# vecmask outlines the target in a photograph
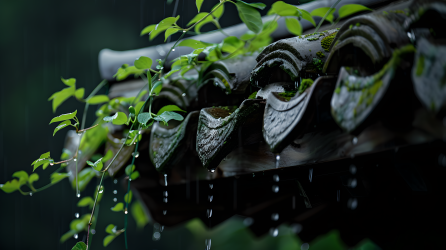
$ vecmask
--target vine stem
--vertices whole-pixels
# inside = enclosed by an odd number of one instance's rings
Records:
[[[326,13],[322,19],[320,21],[314,32],[315,34],[318,31],[321,26],[323,22],[329,14],[337,5],[341,0],[338,0],[338,1],[334,3]]]
[[[81,130],[79,131],[84,131],[87,113],[89,106],[88,100],[98,92],[102,87],[108,83],[105,79],[101,83],[96,86],[96,87],[85,100],[86,100],[86,103],[84,109],[81,126]],[[81,145],[83,134],[83,132],[80,136],[79,140],[79,144],[76,153],[76,167],[75,172],[76,192],[76,197],[80,197],[79,187],[78,176],[78,167],[79,155],[78,153]]]
[[[125,201],[125,210],[123,211],[128,211],[128,204],[130,188],[131,175],[133,172],[128,175],[128,178],[129,176],[128,183],[127,198]],[[125,213],[125,224],[124,229],[125,243],[126,249],[128,249],[127,238],[127,219],[128,213],[129,212]],[[138,148],[139,144],[139,141],[137,141],[132,159],[131,167],[132,165],[133,167],[136,156],[135,158],[135,156],[137,153]],[[131,168],[132,170],[132,167]]]

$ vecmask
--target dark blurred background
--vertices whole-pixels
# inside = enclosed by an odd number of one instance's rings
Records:
[[[147,25],[157,23],[165,17],[172,15],[176,0],[171,1],[153,0],[90,0],[72,1],[50,0],[0,0],[0,184],[10,180],[14,172],[22,170],[32,174],[31,162],[49,150],[53,158],[58,159],[62,151],[65,133],[59,133],[52,137],[53,126],[48,124],[52,117],[75,110],[83,111],[83,105],[71,98],[58,108],[56,114],[52,113],[51,102],[47,101],[51,94],[64,88],[60,78],[77,78],[77,87],[85,87],[87,96],[101,80],[98,68],[98,54],[101,49],[128,50],[151,46],[163,42],[164,37],[160,35],[154,41],[148,42],[148,36],[140,37],[139,33]],[[59,242],[60,236],[69,230],[69,224],[75,217],[75,213],[86,214],[90,210],[76,207],[78,200],[68,181],[64,180],[53,187],[30,197],[16,192],[9,194],[0,191],[0,249],[71,249],[76,241],[85,239],[87,233],[81,233],[78,240],[71,239],[64,243]],[[129,232],[129,249],[205,249],[204,240],[197,236],[203,228],[196,221],[173,229],[165,229],[159,241],[152,241],[153,221],[142,230],[137,230],[135,222],[130,217]],[[276,239],[269,236],[255,240],[247,230],[232,232],[243,227],[242,219],[234,218],[220,226],[213,237],[212,249],[295,249],[301,247],[302,242],[291,233],[281,233]],[[111,223],[123,228],[124,218],[121,213],[112,213],[109,208],[114,205],[112,190],[116,188],[122,196],[126,190],[107,179],[95,234],[92,247],[101,250],[106,226]],[[338,232],[334,231],[310,243],[311,249],[344,249],[337,236]],[[197,14],[195,0],[178,0],[177,14],[181,15],[179,24],[183,26]],[[227,4],[221,23],[223,27],[241,23],[234,5]],[[40,179],[34,185],[40,187],[49,183],[49,174],[56,169],[50,166],[47,170],[37,169]],[[124,249],[124,235],[115,239],[106,249]],[[219,0],[205,0],[201,11],[209,11]],[[94,122],[94,105],[88,113],[87,125]],[[91,195],[96,181],[92,181],[82,195]],[[262,12],[264,16],[274,1],[262,0],[268,7]],[[208,31],[215,28],[208,23],[201,31]],[[360,247],[373,247],[372,242],[366,241]],[[298,0],[287,0],[291,4],[299,4]],[[280,232],[290,231],[285,228]]]

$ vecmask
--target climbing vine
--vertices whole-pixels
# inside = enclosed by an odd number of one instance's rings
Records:
[[[72,97],[85,105],[81,120],[77,116],[77,111],[54,117],[48,124],[58,123],[53,132],[53,136],[58,132],[66,128],[73,127],[79,136],[78,148],[73,151],[64,149],[59,161],[55,161],[49,152],[44,153],[31,164],[33,173],[40,167],[44,170],[51,166],[60,165],[51,175],[49,184],[39,188],[34,187],[33,183],[39,179],[38,173],[29,174],[25,171],[19,171],[12,174],[13,179],[1,185],[0,189],[7,193],[18,191],[23,195],[31,195],[44,190],[67,178],[71,178],[77,198],[92,179],[97,176],[99,181],[92,196],[86,196],[79,200],[77,206],[90,208],[92,213],[79,216],[70,223],[70,230],[61,237],[61,243],[83,231],[87,231],[86,242],[78,242],[72,249],[88,249],[91,227],[95,225],[101,198],[104,191],[103,181],[110,167],[124,148],[135,145],[131,164],[124,169],[128,180],[128,189],[122,202],[117,203],[111,210],[115,212],[124,212],[125,226],[122,230],[111,224],[104,229],[108,234],[102,242],[105,247],[121,234],[125,234],[125,244],[127,250],[127,217],[132,197],[130,189],[130,181],[138,178],[139,174],[134,165],[135,159],[138,155],[138,147],[142,137],[142,131],[149,128],[156,121],[166,124],[172,120],[183,121],[183,116],[176,112],[186,112],[174,104],[162,107],[157,113],[152,113],[152,102],[162,89],[163,80],[167,79],[175,73],[183,77],[188,71],[193,70],[199,74],[196,84],[200,85],[205,71],[214,62],[252,53],[259,51],[272,42],[271,34],[278,26],[278,18],[285,18],[285,24],[290,33],[298,36],[302,35],[302,27],[300,23],[302,19],[309,21],[316,27],[316,23],[313,17],[322,17],[315,32],[325,20],[335,24],[340,19],[361,11],[371,10],[361,5],[351,4],[342,6],[338,12],[338,19],[334,21],[335,6],[316,9],[310,12],[278,0],[273,4],[267,14],[273,16],[272,20],[263,23],[259,10],[263,10],[267,6],[262,3],[249,3],[239,0],[221,0],[208,12],[202,12],[201,7],[204,0],[195,0],[198,14],[187,23],[187,27],[180,27],[178,23],[180,16],[165,18],[158,23],[149,25],[141,31],[141,35],[148,35],[151,40],[164,32],[165,41],[175,33],[182,33],[164,58],[156,58],[156,68],[152,69],[153,59],[143,56],[135,60],[133,67],[125,64],[120,67],[114,76],[119,82],[132,75],[143,79],[147,83],[135,97],[119,97],[111,99],[106,95],[95,95],[99,90],[108,84],[105,80],[98,84],[94,90],[85,98],[85,88],[76,88],[76,78],[60,79],[66,87],[50,96],[48,101],[52,101],[53,112],[68,99]],[[89,166],[78,172],[78,162],[85,152],[94,152],[105,141],[108,131],[107,123],[124,126],[128,129],[121,141],[121,146],[115,154],[110,150],[104,155],[94,155],[85,163]],[[223,17],[225,4],[235,4],[240,19],[246,26],[248,31],[240,37],[232,36],[221,29],[219,20]],[[226,37],[219,43],[209,43],[192,39],[183,39],[184,35],[194,32],[199,34],[201,27],[209,22],[216,26],[216,32],[222,32]],[[191,53],[179,56],[175,59],[169,72],[165,72],[165,65],[170,52],[180,45],[194,49]],[[145,225],[147,221],[139,203],[134,203],[131,209],[138,226]],[[101,105],[96,112],[97,118],[90,127],[85,128],[87,111],[90,105]],[[61,173],[71,162],[75,162],[75,172]],[[307,82],[291,94],[302,93],[311,83]],[[321,67],[320,60],[316,58],[315,67]],[[198,60],[201,53],[205,56],[205,60]],[[254,92],[249,98],[256,97]]]

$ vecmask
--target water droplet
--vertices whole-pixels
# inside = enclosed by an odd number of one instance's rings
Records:
[[[163,200],[165,204],[166,203],[168,202],[168,198],[165,197]]]
[[[187,31],[183,30],[183,34],[184,33]]]
[[[142,130],[139,130],[138,134],[142,134]]]
[[[210,169],[209,171],[212,173],[216,172],[215,171],[215,169]]]
[[[79,199],[81,195],[80,194],[79,192],[77,195],[77,196]]]
[[[280,179],[278,175],[277,174],[273,176],[273,180],[276,182],[279,182]]]
[[[163,193],[165,197],[168,197],[168,191],[164,191]]]
[[[358,141],[357,137],[354,137],[352,140],[352,144],[355,145],[356,145]]]
[[[132,155],[133,157],[138,158],[139,156],[139,152],[135,152],[137,153],[133,152]]]
[[[34,194],[31,192],[28,194],[31,196]]]
[[[91,229],[90,233],[91,231],[91,235],[92,233],[93,235],[97,232],[96,231],[95,229]]]
[[[160,227],[160,231],[161,233],[164,229],[164,225],[161,225]]]
[[[271,228],[270,231],[270,235],[273,237],[277,237],[278,235],[278,229],[276,228]]]
[[[348,202],[347,206],[352,210],[356,209],[358,205],[358,202],[356,198],[352,198],[348,200]]]
[[[163,210],[163,215],[166,215],[167,211],[168,210]]]
[[[115,190],[114,189],[113,194],[117,194],[117,190]]]
[[[349,169],[351,173],[351,174],[355,174],[357,170],[355,165],[351,165]]]
[[[175,49],[172,49],[172,51],[175,51]]]
[[[302,225],[297,223],[295,225],[294,223],[291,227],[292,231],[296,234],[300,233],[302,230]]]
[[[209,195],[211,196],[208,196],[209,202],[212,202],[213,200],[213,195]]]
[[[312,182],[313,168],[310,168],[309,171],[309,181]]]
[[[249,226],[253,224],[254,220],[252,218],[248,217],[249,218],[245,218],[243,222],[245,226]]]
[[[112,201],[117,202],[117,198],[116,197],[112,199],[114,200]]]
[[[278,193],[279,191],[279,186],[275,185],[272,186],[272,190],[274,193]]]
[[[207,216],[209,219],[212,215],[212,209],[207,209]]]
[[[74,237],[76,239],[78,239],[78,234],[74,234],[73,238]]]
[[[271,217],[271,218],[273,221],[277,221],[279,218],[279,214],[277,213],[273,213]]]
[[[125,214],[129,214],[128,213],[127,207],[124,212]]]
[[[165,186],[167,186],[167,174],[164,174]]]
[[[182,96],[185,97],[186,95],[186,93],[182,93]]]
[[[301,250],[308,250],[309,248],[309,244],[307,243],[305,243],[301,245]]]
[[[279,161],[280,159],[280,155],[278,153],[276,156],[276,160]]]
[[[159,240],[161,235],[159,232],[154,232],[153,234],[153,238],[151,238],[155,241]]]
[[[210,250],[211,248],[211,239],[207,239],[205,240],[206,250]]]
[[[253,177],[255,177],[255,173],[253,173]]]
[[[209,184],[210,189],[213,189],[213,184]]]
[[[53,164],[55,163],[50,163],[51,166],[55,165]]]
[[[351,188],[355,188],[357,186],[357,182],[356,178],[351,179],[349,181],[349,185]]]
[[[79,218],[79,213],[75,213],[75,218]]]
[[[79,137],[80,136],[84,133],[82,132],[79,132],[77,133]]]
[[[116,183],[117,185],[118,180],[116,179],[113,181],[115,185]]]

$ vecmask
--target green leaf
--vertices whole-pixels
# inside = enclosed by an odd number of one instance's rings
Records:
[[[157,115],[159,115],[166,111],[176,111],[187,112],[183,110],[182,109],[175,105],[167,105],[163,107],[158,111]]]
[[[191,19],[187,25],[188,26],[189,26],[199,21],[207,15],[210,13],[206,12],[200,12],[202,13],[198,13],[193,19]],[[183,42],[187,40],[194,40],[192,39],[187,39],[182,41]],[[179,44],[178,46],[180,46]]]
[[[65,178],[69,177],[70,175],[67,173],[53,173],[51,176],[51,183],[56,183],[60,181]]]
[[[55,112],[58,106],[59,106],[66,100],[75,94],[75,89],[74,87],[70,87],[68,88],[62,89],[62,90],[53,94],[48,100],[48,101],[52,100],[53,101],[52,104],[53,112]]]
[[[151,68],[152,64],[152,59],[150,58],[145,56],[141,56],[136,60],[134,62],[134,66],[138,69],[147,69]]]
[[[105,247],[109,245],[114,239],[116,236],[114,235],[109,235],[105,237],[103,241],[103,246]]]
[[[218,20],[223,14],[224,12],[224,5],[220,5],[220,7],[214,11],[211,15],[216,19]],[[217,4],[211,9],[213,10],[219,5]]]
[[[125,113],[121,112],[117,112],[112,116],[108,116],[103,118],[104,121],[109,122],[111,121],[114,125],[121,125],[126,123],[127,121],[127,117]]]
[[[125,170],[126,175],[130,175],[135,169],[135,165],[128,165]]]
[[[201,7],[204,0],[196,0],[196,4],[198,12],[200,12]]]
[[[85,162],[92,167],[97,171],[101,171],[103,166],[102,158],[100,158],[100,159],[93,163],[93,162],[89,161]]]
[[[61,236],[60,241],[62,243],[71,238],[77,233],[75,230],[71,230]]]
[[[164,112],[161,115],[154,117],[154,120],[161,121],[165,124],[169,123],[168,122],[168,121],[173,120],[182,121],[184,119],[181,115],[174,112],[168,111]]]
[[[91,209],[94,204],[94,200],[91,197],[87,196],[88,197],[83,197],[77,204],[78,207],[84,207],[89,206]]]
[[[38,180],[39,180],[39,175],[36,173],[34,173],[30,175],[28,181],[28,182],[31,186],[33,183],[34,182]]]
[[[144,102],[142,101],[138,103],[137,104],[135,107],[135,114],[139,114],[141,111],[141,109],[144,104]]]
[[[326,20],[332,23],[334,18],[333,14],[335,10],[335,8],[326,7],[322,7],[311,11],[311,15],[314,16],[318,16],[323,18],[328,11],[329,11],[329,13],[326,18]]]
[[[129,109],[129,116],[134,117],[135,115],[135,108],[133,106],[129,106],[128,111]]]
[[[151,32],[152,32],[152,30],[157,26],[154,24],[150,24],[152,25],[147,26],[141,31],[140,36],[142,36]]]
[[[53,162],[53,160],[51,159],[39,159],[35,161],[36,162],[31,165],[35,165],[33,167],[33,171],[38,167],[41,165],[42,165]]]
[[[235,0],[239,3],[247,5],[251,7],[257,8],[261,10],[263,10],[266,6],[266,4],[262,3],[247,3],[240,0]]]
[[[145,125],[151,118],[151,117],[150,113],[146,112],[139,114],[137,118],[138,122],[140,122],[140,123]]]
[[[80,88],[76,90],[74,96],[75,94],[75,96],[78,100],[82,100],[84,96],[85,90],[84,88]]]
[[[276,14],[283,17],[286,16],[300,16],[300,15],[297,10],[297,7],[283,2],[284,1],[278,1],[274,3],[271,8],[268,12],[267,14],[269,15]]]
[[[145,70],[142,70],[138,69],[134,66],[128,66],[128,65],[125,67],[120,67],[117,72],[114,76],[119,81],[126,79],[129,75],[136,75],[134,76],[140,75],[145,73]],[[124,64],[123,66],[125,66]]]
[[[262,20],[259,12],[245,3],[237,2],[236,5],[239,15],[241,20],[245,23],[249,30],[253,31],[255,33],[259,33],[262,29]]]
[[[75,112],[60,115],[60,116],[55,117],[51,120],[49,124],[56,122],[64,121],[67,120],[71,119],[75,117],[77,113],[77,110],[73,111]],[[43,157],[46,158],[48,157]]]
[[[66,85],[70,87],[74,87],[75,86],[76,80],[75,78],[71,78],[67,79],[61,78],[62,82]]]
[[[150,95],[156,94],[154,95],[159,95],[160,92],[162,88],[162,83],[163,82],[159,81],[155,83],[152,88],[150,92]]]
[[[123,211],[124,207],[124,204],[120,202],[121,203],[118,203],[113,207],[110,209],[115,212]]]
[[[339,8],[338,15],[339,13],[339,18],[343,18],[356,13],[358,12],[367,11],[373,11],[373,10],[365,6],[357,4],[346,4]]]
[[[28,174],[24,171],[18,171],[14,173],[13,173],[12,177],[20,178],[19,179],[19,185],[21,186],[26,183],[27,183],[29,178]]]
[[[222,51],[229,53],[232,53],[238,50],[239,49],[244,47],[245,43],[238,38],[234,36],[230,36],[225,38],[222,43]]]
[[[78,177],[79,186],[79,190],[84,190],[88,184],[96,174],[96,171],[92,168],[84,168],[83,170],[79,172]],[[76,187],[76,180],[74,177],[71,184],[73,188]]]
[[[4,184],[0,184],[0,189],[7,193],[11,193],[19,189],[20,187],[19,181],[16,179],[12,179],[14,180],[9,181]]]
[[[286,26],[290,32],[291,33],[298,36],[302,34],[302,27],[300,23],[297,19],[293,18],[286,18],[285,22],[286,24]]]
[[[74,250],[87,250],[87,247],[85,243],[81,241],[81,242],[76,243],[76,245],[71,249]]]
[[[173,28],[168,28],[165,32],[165,40],[163,41],[166,41],[168,37],[178,32],[179,30],[180,32],[180,29],[172,27]]]
[[[130,176],[131,181],[132,180],[136,180],[140,175],[138,171],[134,171]]]
[[[43,154],[41,154],[40,159],[43,159],[51,157],[50,156],[50,152],[50,151]]]
[[[69,120],[67,120],[61,123],[54,129],[53,135],[54,137],[55,133],[64,128],[71,125],[71,121]]]
[[[112,149],[111,151],[110,148],[102,159],[103,164],[104,163],[111,159],[112,159],[113,155]]]
[[[114,224],[110,224],[106,227],[105,231],[110,234],[115,234],[116,232],[116,226]]]
[[[181,66],[176,65],[176,66],[173,67],[168,73],[163,76],[164,79],[166,79],[172,75],[172,74],[181,70]]]
[[[124,200],[126,203],[131,203],[132,199],[132,191],[129,191],[126,195],[125,193]]]
[[[86,100],[87,103],[94,105],[94,104],[98,104],[110,101],[109,97],[106,95],[96,95],[98,96],[94,96]]]
[[[303,9],[299,9],[299,10],[302,14],[302,18],[309,21],[315,26],[316,26],[316,24],[313,18],[309,12]]]
[[[136,221],[137,227],[141,229],[142,228],[149,222],[149,219],[147,215],[145,214],[144,209],[141,204],[137,199],[132,205],[130,209],[131,209],[131,213],[135,221]]]
[[[180,18],[179,14],[177,17],[169,17],[164,19],[159,23],[155,26],[155,27],[150,33],[150,40],[153,40],[157,35],[171,27],[172,25],[176,23],[176,21]]]

